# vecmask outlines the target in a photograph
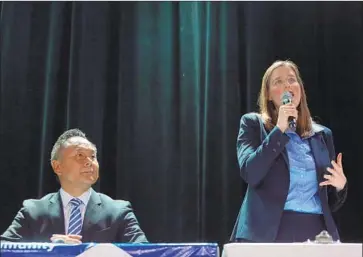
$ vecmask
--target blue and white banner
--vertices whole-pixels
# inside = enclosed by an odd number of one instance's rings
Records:
[[[82,257],[137,257],[135,256],[145,257],[218,257],[219,253],[218,244],[104,244],[88,243],[77,245],[71,245],[47,243],[15,243],[1,242],[1,257]]]

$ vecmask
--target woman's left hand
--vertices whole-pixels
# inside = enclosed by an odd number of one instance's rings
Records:
[[[324,178],[328,180],[325,181],[320,183],[319,185],[321,186],[330,185],[335,187],[338,192],[342,190],[346,184],[347,180],[345,176],[343,171],[342,160],[342,153],[339,153],[337,157],[337,163],[333,160],[331,163],[333,167],[333,168],[327,167],[327,171],[331,173],[331,175],[324,175]]]

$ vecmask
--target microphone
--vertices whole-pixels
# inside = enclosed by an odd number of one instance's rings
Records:
[[[286,91],[282,94],[281,101],[282,105],[286,105],[287,104],[292,103],[292,94],[290,92]],[[291,116],[289,118],[288,116],[288,121],[289,127],[292,131],[296,131],[296,121],[295,117]]]

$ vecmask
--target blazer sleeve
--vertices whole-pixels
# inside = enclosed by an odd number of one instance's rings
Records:
[[[120,242],[133,243],[148,243],[148,241],[144,233],[141,229],[138,221],[134,213],[130,202],[127,202],[125,210],[123,214],[124,214],[123,223],[124,224],[123,229],[120,234]]]
[[[259,117],[254,113],[250,113],[242,116],[240,122],[240,127],[237,140],[237,154],[241,177],[243,178],[245,182],[252,186],[258,186],[262,181],[268,172],[275,158],[279,156],[285,147],[290,138],[277,127],[273,128],[261,144],[261,137],[263,126],[259,121]]]
[[[24,201],[23,206],[18,212],[15,217],[11,224],[8,228],[0,237],[2,241],[19,242],[24,241],[31,236],[31,229],[30,229],[28,221],[29,221],[29,217],[27,209],[26,204],[27,201]]]
[[[328,201],[332,212],[334,212],[340,209],[344,203],[347,197],[348,189],[348,183],[346,183],[345,187],[340,191],[338,193],[335,187],[329,185],[327,188],[328,194]],[[326,128],[324,132],[324,135],[328,150],[329,150],[330,160],[334,160],[336,159],[335,146],[334,148],[333,136],[331,130]]]

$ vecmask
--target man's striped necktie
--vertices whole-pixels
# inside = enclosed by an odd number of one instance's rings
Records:
[[[68,232],[67,234],[79,235],[81,234],[82,226],[82,218],[80,208],[80,204],[81,206],[82,202],[81,200],[77,198],[74,198],[70,200],[71,207],[72,205],[71,211],[68,228]]]

